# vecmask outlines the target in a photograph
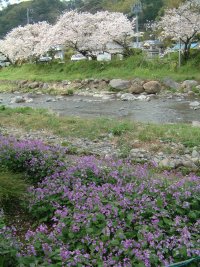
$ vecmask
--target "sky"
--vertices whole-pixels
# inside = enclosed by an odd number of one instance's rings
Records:
[[[9,4],[12,4],[10,5],[15,4],[26,1],[32,1],[30,0],[0,0],[0,10],[4,8]],[[64,1],[68,1],[70,0],[66,0]]]
[[[31,1],[29,0],[10,0],[8,1],[4,0],[0,0],[0,9],[2,9],[2,8],[7,6],[7,2],[10,4],[14,4],[19,3],[25,1]]]

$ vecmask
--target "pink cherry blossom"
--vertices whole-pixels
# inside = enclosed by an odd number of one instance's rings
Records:
[[[200,11],[199,13],[200,5],[200,1],[196,0],[190,0],[192,1],[188,1],[176,8],[166,10],[165,14],[161,19],[156,25],[158,29],[161,29],[161,37],[162,39],[169,38],[176,41],[181,41],[184,45],[184,55],[186,59],[187,57],[188,59],[190,50],[191,44],[194,40],[196,36],[200,33]]]

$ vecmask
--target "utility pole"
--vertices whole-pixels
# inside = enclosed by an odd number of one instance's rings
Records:
[[[178,65],[179,69],[181,66],[181,53],[182,47],[181,38],[181,34],[179,37],[179,54]],[[180,29],[180,33],[182,33],[182,28],[181,19],[181,15],[180,18],[178,19],[180,19],[179,23]]]
[[[30,24],[30,10],[31,9],[27,8],[27,24]]]
[[[139,46],[139,13],[143,12],[142,11],[142,3],[139,1],[133,5],[132,8],[132,12],[135,16],[136,14],[136,45],[138,49]]]
[[[30,13],[33,12],[33,9],[27,8],[27,13],[26,14],[27,20],[27,24],[30,24],[31,18],[30,17]]]
[[[179,59],[178,66],[180,69],[181,65],[181,48],[182,50],[181,43],[181,38],[179,38]]]

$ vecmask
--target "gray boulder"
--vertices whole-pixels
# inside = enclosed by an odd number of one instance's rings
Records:
[[[43,88],[44,83],[43,82],[39,82],[39,88]]]
[[[190,102],[189,105],[191,109],[199,109],[200,107],[200,102],[196,101],[192,101],[194,102]]]
[[[44,83],[42,88],[44,89],[48,89],[49,88],[49,84],[48,83]]]
[[[26,102],[26,98],[22,96],[14,96],[16,97],[12,98],[10,103],[22,103]]]
[[[192,152],[192,158],[200,158],[200,155],[198,151],[194,150]]]
[[[194,164],[195,163],[191,161],[193,160],[183,160],[182,163],[183,166],[189,168],[194,171],[198,170],[198,167]]]
[[[126,89],[130,88],[131,84],[131,82],[127,80],[117,79],[112,79],[109,84],[111,88],[116,90],[118,91],[122,90],[126,90]]]
[[[143,85],[145,92],[149,94],[153,94],[158,93],[161,89],[161,84],[157,81],[150,81],[148,82]]]
[[[40,85],[40,83],[38,82],[31,82],[33,83],[29,83],[28,86],[30,89],[34,89],[39,87]]]
[[[163,84],[168,88],[173,89],[177,89],[177,90],[181,88],[181,85],[173,80],[169,78],[164,78],[163,80]]]
[[[19,88],[22,88],[26,86],[28,82],[27,80],[20,80],[18,83]]]
[[[200,121],[192,121],[192,126],[195,127],[200,127]]]
[[[176,168],[176,164],[175,161],[167,158],[164,159],[159,162],[159,166],[161,167],[174,168],[172,169]]]
[[[198,86],[198,82],[194,80],[186,80],[182,83],[181,88],[186,90],[183,91],[187,91],[185,92],[189,91],[194,87]]]
[[[136,100],[135,96],[132,95],[134,94],[126,93],[121,95],[121,100],[126,101]]]
[[[63,80],[62,83],[62,85],[66,86],[64,85],[69,85],[71,83],[67,80]]]

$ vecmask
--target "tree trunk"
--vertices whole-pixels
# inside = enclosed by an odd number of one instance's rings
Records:
[[[187,61],[189,59],[190,55],[190,51],[191,43],[189,42],[185,42],[184,45],[184,49],[183,53],[185,61]]]

